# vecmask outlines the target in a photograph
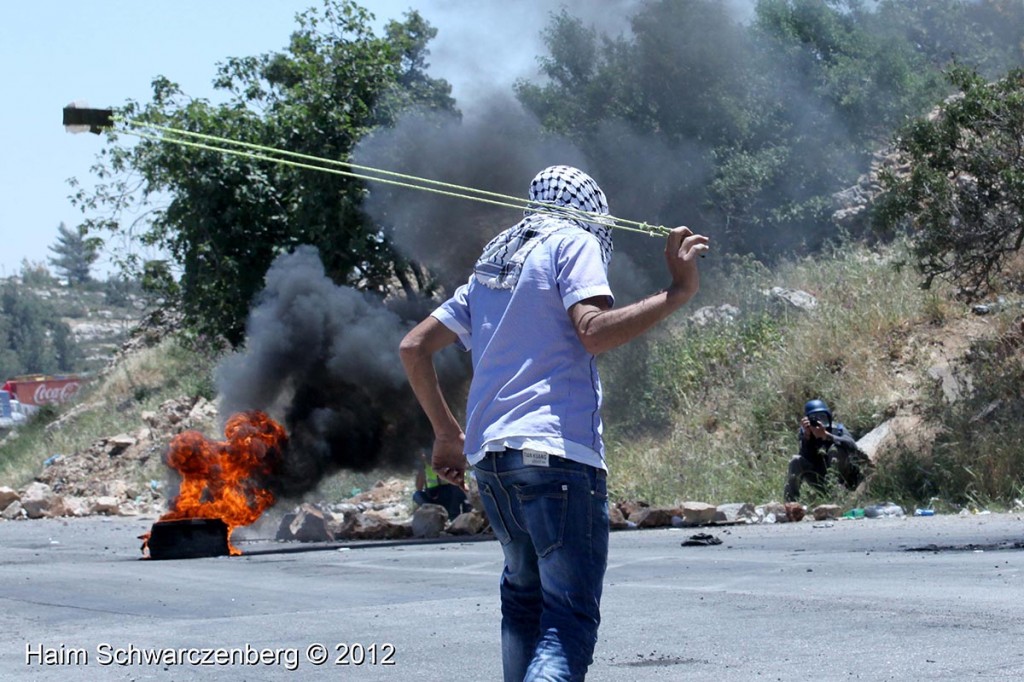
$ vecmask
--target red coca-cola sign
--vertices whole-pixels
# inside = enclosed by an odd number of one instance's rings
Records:
[[[24,404],[36,405],[57,404],[65,402],[73,398],[80,388],[82,383],[80,379],[76,378],[50,379],[24,382],[20,381],[15,383],[15,391],[18,401]]]

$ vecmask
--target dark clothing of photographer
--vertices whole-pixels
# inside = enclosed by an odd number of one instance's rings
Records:
[[[822,400],[811,400],[805,406],[805,414],[798,432],[799,452],[790,460],[784,492],[784,500],[789,502],[798,500],[802,483],[806,481],[819,490],[823,488],[829,469],[833,468],[840,482],[850,489],[855,488],[863,478],[861,467],[865,462],[866,458],[842,423],[832,421],[832,413]]]

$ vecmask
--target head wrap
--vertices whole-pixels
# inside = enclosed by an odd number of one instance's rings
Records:
[[[567,207],[604,215],[609,215],[607,200],[602,190],[590,176],[576,168],[558,165],[546,168],[532,180],[529,192],[530,207],[525,211],[523,220],[499,234],[486,245],[474,269],[477,280],[488,287],[498,289],[512,289],[519,279],[525,259],[534,248],[550,235],[575,226],[586,231],[599,240],[603,261],[606,265],[610,260],[613,249],[610,227],[587,222],[584,218],[543,212],[544,208],[554,209]]]

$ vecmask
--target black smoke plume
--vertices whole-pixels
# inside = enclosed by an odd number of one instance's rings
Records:
[[[410,110],[392,128],[380,129],[361,141],[354,152],[357,163],[414,176],[505,195],[525,200],[531,179],[543,168],[557,163],[586,167],[584,156],[569,141],[543,133],[538,123],[526,114],[512,97],[496,95],[472,121],[451,115]],[[522,210],[450,197],[443,194],[370,182],[364,209],[386,230],[396,248],[406,257],[431,269],[447,288],[463,283],[482,248],[491,237],[522,219]]]
[[[378,467],[411,467],[418,449],[431,445],[431,431],[409,388],[398,355],[399,341],[410,327],[375,297],[334,283],[325,273],[316,248],[302,245],[294,253],[278,256],[266,274],[265,285],[248,317],[245,349],[225,359],[215,371],[222,419],[243,410],[259,409],[284,422],[290,439],[280,473],[270,485],[281,498],[296,498],[316,488],[323,478],[342,469],[364,472]],[[442,374],[456,376],[460,363],[452,361]]]
[[[543,131],[540,123],[510,96],[493,96],[488,103],[477,102],[474,116],[465,118],[417,111],[406,113],[393,128],[378,130],[358,144],[354,157],[359,164],[526,200],[531,179],[545,167],[557,164],[576,166],[591,174],[605,191],[612,213],[623,218],[673,226],[686,221],[674,212],[670,197],[680,183],[704,181],[706,170],[695,162],[701,155],[695,151],[667,150],[658,142],[609,123],[602,131],[604,159],[592,160],[568,139]],[[370,181],[364,208],[385,230],[395,246],[405,257],[429,268],[448,292],[465,281],[482,248],[494,235],[522,219],[522,210]],[[652,237],[616,230],[614,236],[616,250],[609,276],[620,301],[628,301],[648,292],[663,274],[662,243]]]

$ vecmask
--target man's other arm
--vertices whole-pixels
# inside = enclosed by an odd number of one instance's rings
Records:
[[[432,455],[432,465],[439,476],[460,486],[464,485],[466,462],[463,450],[464,434],[453,414],[441,389],[434,365],[433,356],[442,349],[456,342],[458,336],[433,317],[427,317],[403,338],[399,350],[402,363],[413,391],[431,424],[435,437]]]
[[[569,308],[569,316],[585,349],[594,355],[613,349],[639,336],[666,318],[692,298],[699,288],[699,275],[696,261],[700,254],[708,250],[708,237],[695,234],[687,227],[677,227],[671,231],[667,239],[665,253],[666,265],[671,277],[671,284],[665,289],[622,308],[612,309],[605,297],[597,297],[583,300]]]

